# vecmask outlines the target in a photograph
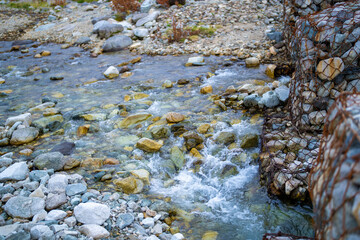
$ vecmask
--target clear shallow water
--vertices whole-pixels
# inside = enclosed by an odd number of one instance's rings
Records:
[[[226,58],[214,57],[206,58],[206,66],[187,68],[183,66],[189,56],[172,56],[158,57],[142,56],[141,62],[131,66],[133,75],[128,78],[111,80],[105,79],[102,73],[111,65],[116,65],[136,57],[127,52],[101,55],[95,59],[90,58],[88,53],[79,48],[60,49],[59,45],[43,45],[37,48],[29,48],[31,54],[23,54],[19,52],[3,52],[11,48],[10,43],[0,42],[0,70],[6,80],[6,84],[0,85],[0,90],[11,89],[13,93],[0,98],[0,124],[4,123],[7,117],[23,113],[31,107],[38,105],[44,96],[57,99],[58,105],[65,119],[62,127],[65,131],[65,135],[52,135],[36,141],[35,152],[46,151],[63,140],[70,140],[76,142],[76,149],[72,157],[77,159],[114,157],[122,162],[111,171],[122,171],[130,167],[145,168],[151,172],[152,180],[147,194],[154,197],[161,196],[171,198],[171,203],[181,217],[173,223],[190,239],[200,239],[204,233],[211,230],[219,232],[218,239],[260,239],[265,232],[275,232],[280,231],[300,235],[312,235],[311,222],[311,208],[304,206],[292,206],[269,198],[265,189],[259,185],[258,166],[252,155],[260,151],[256,148],[244,151],[238,146],[243,135],[250,133],[261,134],[261,117],[256,121],[250,121],[252,116],[246,113],[230,110],[222,112],[204,95],[199,94],[200,87],[209,83],[213,86],[215,94],[224,90],[229,86],[245,80],[270,80],[263,74],[264,66],[257,69],[246,69],[240,62],[228,67],[218,67]],[[117,122],[123,118],[120,114],[125,108],[129,115],[139,113],[149,113],[156,117],[162,117],[166,112],[175,111],[185,114],[187,118],[184,124],[190,129],[195,130],[201,123],[211,123],[213,130],[213,137],[208,137],[204,143],[204,148],[200,152],[204,158],[201,164],[187,153],[185,167],[177,172],[170,172],[164,166],[164,162],[169,159],[171,146],[183,146],[183,138],[171,136],[165,140],[160,153],[146,154],[135,148],[131,151],[124,149],[133,146],[141,135],[146,133],[148,126],[154,122],[150,119],[138,126],[127,129],[115,128]],[[222,131],[230,131],[236,133],[236,145],[232,149],[216,144],[213,139]],[[74,117],[84,113],[107,113],[107,120],[90,122]],[[191,83],[182,87],[175,84],[170,90],[160,87],[165,80],[176,81],[183,78],[189,79]],[[80,138],[75,135],[78,127],[89,123],[97,130]],[[221,178],[221,171],[226,166],[236,167],[238,174]],[[138,92],[145,93],[150,97],[124,102],[125,95],[133,95]],[[43,50],[50,50],[53,55],[35,60],[32,55]],[[79,169],[94,187],[98,186],[91,173],[84,169]],[[36,67],[49,68],[51,72],[43,73],[39,70],[28,76],[28,70]],[[51,81],[50,76],[61,76],[65,78],[61,81]],[[207,78],[208,72],[214,72],[214,76]],[[86,84],[93,79],[97,79],[96,83]],[[111,186],[100,185],[111,190]],[[107,108],[108,103],[116,106]],[[59,98],[59,92],[64,96]],[[18,150],[9,147],[8,150]]]

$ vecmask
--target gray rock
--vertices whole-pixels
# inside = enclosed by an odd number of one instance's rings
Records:
[[[56,171],[63,169],[64,166],[66,162],[66,160],[63,155],[59,152],[49,152],[51,153],[46,153],[42,154],[35,158],[34,163],[35,167],[39,169],[53,169]]]
[[[110,208],[106,205],[92,202],[88,202],[86,203],[81,203],[77,206],[74,209],[74,214],[77,220],[78,221],[85,224],[96,224],[101,225],[109,218],[110,214]]]
[[[279,99],[274,91],[270,91],[266,93],[265,93],[262,97],[259,103],[259,105],[264,105],[269,108],[275,107],[276,106],[280,104]]]
[[[51,152],[59,152],[63,154],[64,155],[71,155],[75,149],[75,143],[71,142],[70,142],[65,141],[59,144],[58,144],[51,149]]]
[[[45,219],[46,220],[60,220],[64,219],[67,215],[68,214],[64,211],[60,210],[51,210],[47,215]]]
[[[5,125],[5,126],[12,127],[15,123],[19,121],[24,125],[29,128],[32,121],[32,117],[30,113],[24,113],[26,114],[17,115],[19,116],[10,117],[6,120]]]
[[[150,22],[154,20],[156,20],[160,13],[159,11],[154,11],[154,12],[150,14],[143,18],[139,19],[136,23],[136,27],[138,27],[142,26],[148,22]]]
[[[26,218],[30,218],[41,211],[44,210],[45,205],[45,201],[43,199],[39,198],[35,198],[19,196],[17,196],[8,200],[4,207],[5,211],[11,216],[13,217]]]
[[[68,181],[69,177],[67,175],[61,174],[55,174],[49,179],[47,187],[50,193],[63,193],[65,192],[68,185]]]
[[[45,170],[34,170],[32,171],[31,171],[29,175],[30,181],[39,181],[46,176],[49,176],[48,172]]]
[[[220,132],[218,136],[216,137],[215,142],[220,143],[218,144],[223,144],[228,145],[234,142],[235,140],[235,134],[232,132],[227,132],[223,131],[225,132]]]
[[[66,224],[71,228],[72,228],[76,225],[76,221],[77,222],[75,217],[73,216],[69,217],[64,220],[65,225]]]
[[[104,227],[94,224],[88,224],[81,226],[79,229],[79,231],[88,237],[95,239],[107,238],[110,234],[109,233]]]
[[[108,19],[112,17],[110,16],[103,16],[101,17],[97,17],[93,18],[91,22],[93,23],[91,24],[95,24],[100,21],[104,20],[108,20]]]
[[[151,132],[153,138],[155,139],[168,138],[170,135],[170,131],[168,127],[160,126],[155,126],[150,129],[150,133]]]
[[[149,30],[145,28],[136,28],[135,30],[134,28],[134,32],[133,30],[135,36],[139,38],[144,38],[148,36],[149,34]]]
[[[20,230],[22,231],[12,233],[12,234],[7,237],[6,240],[20,240],[18,239],[25,240],[30,240],[30,233],[27,232],[23,230]]]
[[[83,36],[79,38],[78,38],[76,42],[74,43],[77,45],[87,44],[91,42],[91,39],[89,37]]]
[[[257,147],[258,145],[258,135],[252,134],[248,134],[242,137],[241,145],[240,143],[241,148],[247,149],[248,148]]]
[[[289,88],[283,85],[275,89],[275,92],[277,96],[282,102],[286,102],[288,100],[290,92]]]
[[[15,224],[6,225],[4,226],[0,226],[0,236],[4,236],[5,237],[9,236],[12,232],[17,231],[19,229],[20,225],[19,223],[15,223]]]
[[[119,35],[117,36],[113,36],[106,40],[102,48],[104,52],[110,52],[119,51],[127,47],[132,44],[132,41],[130,37],[123,35]]]
[[[146,0],[141,4],[140,9],[142,13],[146,13],[149,12],[149,11],[153,5],[154,6],[156,4],[156,0]]]
[[[44,31],[48,30],[52,28],[56,25],[55,23],[51,23],[49,24],[43,25],[36,28],[35,31],[35,32]]]
[[[98,34],[99,37],[102,38],[109,38],[112,34],[117,33],[123,31],[124,27],[120,24],[113,24],[103,20],[98,22],[94,25],[93,32],[93,33]]]
[[[267,38],[270,38],[268,39],[276,41],[276,43],[278,43],[282,41],[283,39],[282,33],[280,32],[271,32],[266,34]]]
[[[45,204],[46,210],[51,210],[57,208],[66,203],[67,203],[67,198],[65,193],[61,193],[57,194],[49,193],[46,199],[46,206]]]
[[[51,239],[54,235],[53,231],[51,231],[49,227],[45,225],[37,225],[33,227],[32,227],[30,231],[30,232],[32,239]]]
[[[258,104],[261,99],[257,94],[252,94],[248,96],[246,96],[243,100],[243,105],[248,108],[253,107],[259,106],[258,105]]]
[[[0,168],[3,167],[7,167],[13,163],[13,160],[11,158],[3,157],[4,158],[0,158]]]
[[[79,183],[74,183],[76,184],[71,184],[66,187],[66,195],[69,196],[73,196],[78,194],[82,194],[86,192],[87,191],[87,187],[83,184]]]
[[[129,213],[122,213],[124,214],[120,214],[118,218],[116,223],[120,229],[122,229],[128,226],[133,223],[135,218],[134,218],[133,214]]]
[[[59,233],[57,232],[68,230],[68,226],[65,224],[54,224],[52,225],[51,225],[50,229],[51,227],[51,230],[55,233]]]
[[[146,228],[151,228],[153,227],[155,223],[154,218],[146,218],[141,221],[143,222],[141,222],[145,229]]]
[[[10,180],[15,180],[19,181],[20,180],[24,180],[27,176],[29,172],[28,166],[27,166],[26,162],[17,162],[19,163],[15,163],[7,168],[2,172],[0,174],[0,182],[4,182]]]
[[[10,142],[10,144],[15,145],[19,145],[31,142],[32,141],[39,135],[39,131],[35,128],[34,127],[30,127],[28,128],[24,128],[15,130],[12,135]]]
[[[0,139],[0,148],[1,146],[5,146],[9,145],[10,141],[9,138],[2,138],[4,139]]]

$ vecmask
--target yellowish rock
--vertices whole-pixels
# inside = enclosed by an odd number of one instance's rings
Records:
[[[126,78],[131,76],[134,74],[131,72],[123,72],[125,73],[121,74],[121,78]]]
[[[147,152],[156,152],[160,150],[160,149],[163,145],[162,143],[158,142],[155,141],[147,138],[142,138],[136,143],[136,147]]]
[[[266,69],[265,72],[265,74],[269,77],[273,79],[275,79],[275,70],[277,66],[274,64],[269,64]]]
[[[144,93],[135,93],[133,96],[135,100],[137,100],[149,97],[149,95]]]
[[[13,92],[13,90],[9,89],[8,90],[4,90],[0,91],[0,93],[2,93],[9,94]]]
[[[64,96],[62,93],[58,92],[55,93],[54,94],[53,92],[52,97],[57,98],[63,98]]]
[[[253,116],[252,117],[250,120],[251,125],[252,124],[256,124],[259,120],[259,119],[261,116],[261,114],[256,114]]]
[[[182,92],[178,92],[174,95],[177,97],[185,96],[184,95],[184,93]]]
[[[141,180],[146,184],[150,184],[150,174],[147,170],[143,169],[139,169],[137,170],[133,170],[129,172],[135,177]]]
[[[120,161],[114,158],[106,158],[103,163],[105,165],[116,165],[120,164]]]
[[[130,63],[134,64],[140,62],[142,58],[140,57],[136,57],[138,58],[135,58],[131,60],[130,59]]]
[[[218,235],[218,232],[214,231],[209,231],[205,232],[205,235],[204,233],[201,240],[216,240]]]
[[[151,114],[136,114],[127,117],[120,122],[116,125],[120,128],[127,128],[132,125],[146,120],[152,116]]]
[[[191,156],[192,156],[200,160],[204,159],[204,158],[199,152],[196,148],[192,148],[190,151]]]
[[[64,170],[69,170],[77,167],[80,166],[81,162],[79,160],[71,158],[69,158],[66,162],[64,166]]]
[[[183,121],[185,118],[186,117],[182,114],[174,112],[170,112],[166,114],[165,117],[168,123],[177,123]]]
[[[127,95],[124,96],[124,101],[127,102],[131,100],[133,98],[131,96]]]
[[[213,89],[211,85],[206,85],[208,86],[205,86],[200,89],[200,93],[202,94],[206,94],[214,92],[213,91]]]
[[[200,134],[204,134],[209,130],[210,126],[210,124],[204,124],[200,125],[197,129],[197,130]]]
[[[88,81],[84,82],[84,85],[88,85],[94,83],[96,83],[98,80],[94,78],[93,78]]]
[[[4,84],[5,83],[5,79],[1,78],[0,79],[0,84]]]
[[[41,58],[42,57],[41,54],[37,53],[39,54],[35,54],[34,58]]]
[[[107,104],[102,107],[104,109],[114,108],[115,106],[115,104]]]
[[[59,113],[59,109],[55,108],[48,108],[44,110],[43,115],[43,116],[47,117],[45,116],[51,116],[55,115]]]
[[[323,80],[332,80],[337,76],[344,70],[345,66],[341,58],[337,57],[333,58],[331,58],[324,60],[320,61],[318,65],[317,66],[317,73],[320,79],[321,78]]]
[[[88,114],[82,115],[83,118],[88,121],[98,121],[105,120],[106,118],[106,114],[100,113],[96,113],[92,114]]]
[[[126,147],[125,145],[124,150],[130,152],[133,150],[133,147],[127,146]]]
[[[49,51],[42,51],[41,54],[42,57],[46,56],[50,56],[51,54],[51,52]]]
[[[197,35],[192,35],[188,37],[190,38],[189,39],[194,42],[199,40],[201,38]]]
[[[113,181],[115,185],[121,188],[124,193],[129,194],[133,194],[140,193],[142,190],[144,185],[142,181],[139,179],[134,178],[136,177],[131,176],[123,179],[116,179]]]
[[[270,54],[275,56],[276,54],[277,56],[277,52],[275,47],[273,45],[271,48],[270,46],[269,52],[270,50]]]
[[[103,164],[103,159],[97,158],[90,158],[83,160],[81,163],[81,167],[96,168],[100,168]]]
[[[90,126],[91,125],[86,124],[88,125],[80,126],[78,127],[77,132],[77,136],[80,137],[86,135]]]
[[[241,123],[241,119],[234,119],[233,120],[232,119],[230,123],[231,125],[240,124]]]

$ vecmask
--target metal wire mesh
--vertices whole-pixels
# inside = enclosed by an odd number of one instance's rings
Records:
[[[314,206],[316,237],[319,239],[360,239],[360,94],[343,93],[331,107],[325,121],[324,130],[320,146],[320,152],[310,176],[311,180],[310,191]]]

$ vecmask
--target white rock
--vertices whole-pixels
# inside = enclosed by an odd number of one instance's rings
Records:
[[[87,236],[87,237],[91,237],[95,239],[105,238],[109,237],[110,234],[109,233],[105,228],[95,224],[86,224],[88,225],[84,225],[79,228],[80,232]]]
[[[200,57],[190,57],[187,62],[186,65],[200,66],[205,65],[204,57],[202,56],[198,56]]]
[[[4,182],[10,180],[15,180],[19,181],[20,180],[24,180],[27,176],[29,172],[28,166],[27,166],[26,162],[18,162],[13,164],[0,173],[0,182]]]
[[[30,231],[31,237],[33,239],[51,239],[51,236],[52,238],[54,234],[53,231],[51,231],[49,227],[45,225],[37,225],[33,227],[32,227]]]
[[[29,127],[30,126],[32,121],[32,117],[30,113],[25,113],[20,115],[8,118],[5,123],[5,126],[11,127],[13,124],[19,121],[24,125],[27,127]]]
[[[76,222],[76,218],[73,216],[69,217],[64,220],[65,225],[66,224],[71,228],[75,226],[77,221]]]
[[[68,181],[69,177],[67,175],[61,174],[55,174],[49,179],[47,189],[48,187],[49,192],[54,193],[64,193],[68,185]]]
[[[181,240],[185,239],[183,235],[181,233],[177,233],[173,235],[171,239],[172,240]]]
[[[143,219],[141,223],[143,224],[143,227],[148,228],[153,227],[155,223],[153,218],[146,218],[144,219]]]
[[[146,238],[146,240],[161,240],[159,238],[154,235],[150,235],[152,236]]]
[[[68,214],[64,211],[60,210],[51,210],[48,214],[46,218],[44,219],[47,220],[60,220],[64,219],[67,215]]]
[[[249,57],[251,58],[247,58],[245,61],[246,67],[256,67],[260,65],[260,62],[258,58],[254,57]]]
[[[135,36],[139,38],[144,38],[148,36],[149,34],[149,30],[145,28],[136,28],[135,30],[134,28],[134,32],[133,30]]]
[[[104,73],[103,72],[104,76],[110,79],[114,78],[118,76],[119,76],[119,72],[118,69],[113,66],[110,66]]]
[[[47,216],[47,212],[44,210],[41,211],[33,216],[32,221],[32,223],[36,223],[40,221],[45,220],[46,216]]]
[[[81,203],[77,206],[74,209],[74,214],[77,220],[78,221],[85,224],[96,224],[101,225],[109,218],[110,214],[110,208],[106,205],[92,202],[88,202],[86,203]]]

